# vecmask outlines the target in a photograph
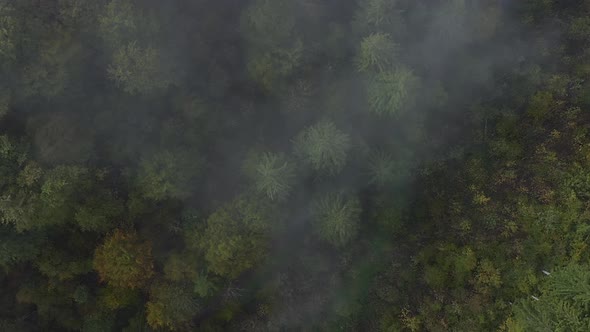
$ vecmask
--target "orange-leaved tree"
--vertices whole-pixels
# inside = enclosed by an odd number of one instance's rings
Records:
[[[144,286],[149,279],[153,276],[153,259],[151,251],[151,245],[146,242],[142,242],[135,232],[127,232],[117,229],[105,239],[104,243],[96,249],[94,259],[94,268],[99,274],[101,280],[107,282],[111,285],[116,287],[137,288]]]

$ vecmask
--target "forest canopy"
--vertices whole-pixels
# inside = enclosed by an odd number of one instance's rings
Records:
[[[584,0],[217,0],[0,0],[0,331],[590,331],[590,1]]]

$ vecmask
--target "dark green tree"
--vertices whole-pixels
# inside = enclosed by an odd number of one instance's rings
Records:
[[[137,175],[137,185],[145,197],[154,200],[162,200],[168,198],[182,199],[188,197],[191,192],[191,188],[196,184],[196,177],[202,167],[202,161],[189,155],[190,151],[176,150],[169,151],[164,150],[145,157],[140,162],[139,169]]]
[[[508,320],[508,331],[583,331],[590,328],[590,319],[588,315],[588,304],[590,300],[590,269],[585,265],[574,264],[559,269],[547,276],[540,294],[535,298],[529,297],[520,301],[513,306],[513,317]]]
[[[76,210],[75,215],[75,219],[80,228],[85,231],[106,232],[112,229],[121,221],[120,219],[124,211],[124,204],[111,193],[105,190],[101,190],[84,200],[84,201]]]

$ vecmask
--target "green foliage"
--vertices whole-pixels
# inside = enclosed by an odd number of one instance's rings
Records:
[[[6,226],[0,226],[0,267],[4,268],[8,268],[16,264],[17,264],[33,260],[41,253],[41,249],[43,245],[43,238],[36,234],[25,233],[16,235],[11,233]]]
[[[145,315],[143,311],[139,311],[137,315],[133,316],[129,321],[129,324],[121,331],[126,332],[151,332],[155,331],[153,329],[149,327],[148,323],[147,323]]]
[[[191,289],[187,285],[174,283],[160,282],[154,284],[150,289],[150,296],[146,306],[147,321],[152,328],[165,328],[173,330],[179,329],[184,331],[181,327],[185,324],[189,323],[192,317],[198,313],[199,308],[199,304],[193,295]]]
[[[364,34],[372,32],[391,32],[399,34],[401,27],[402,18],[400,14],[400,10],[396,8],[398,1],[384,0],[359,0],[359,10],[356,12],[354,24],[356,26],[360,33]]]
[[[415,97],[417,80],[412,71],[404,67],[400,67],[395,70],[379,73],[370,80],[367,89],[369,109],[372,112],[379,115],[386,115],[390,116],[398,114],[403,110],[409,108]]]
[[[586,40],[586,41],[590,39],[590,18],[586,17],[579,17],[572,20],[569,26],[568,34],[571,38],[579,40]]]
[[[137,18],[135,15],[135,9],[131,1],[125,0],[111,0],[105,7],[105,11],[102,16],[99,17],[99,22],[103,37],[110,45],[121,45],[126,38],[133,35],[139,27],[138,26]]]
[[[92,131],[82,131],[78,124],[83,120],[74,116],[67,116],[66,114],[57,112],[47,117],[43,116],[35,119],[39,124],[34,135],[34,143],[36,155],[40,158],[43,163],[54,165],[61,164],[83,163],[91,159],[94,155],[92,135]]]
[[[26,225],[16,226],[25,229],[46,227],[52,225],[61,225],[69,221],[73,214],[77,199],[80,194],[88,191],[91,184],[91,180],[88,169],[76,166],[59,166],[46,172],[41,188],[39,199],[32,202],[33,208],[39,208],[38,215]]]
[[[169,198],[183,199],[190,195],[196,177],[201,167],[201,160],[192,158],[185,151],[179,150],[171,151],[159,151],[141,160],[137,177],[137,184],[145,197],[154,200],[161,200]]]
[[[115,323],[115,316],[111,313],[93,313],[95,314],[90,314],[85,317],[81,331],[86,332],[103,332],[112,331],[114,327]]]
[[[381,72],[385,71],[391,68],[396,56],[396,45],[391,40],[389,35],[384,33],[374,33],[362,39],[356,61],[358,70],[362,72],[368,72],[372,71]]]
[[[317,199],[312,203],[311,212],[313,220],[314,231],[320,238],[336,247],[343,247],[356,237],[358,233],[360,225],[360,217],[361,209],[359,200],[355,197],[347,197],[341,193],[330,193]]]
[[[296,21],[295,11],[297,6],[295,2],[283,0],[259,0],[252,2],[242,15],[242,32],[248,43],[249,48],[247,64],[248,71],[254,81],[258,83],[267,92],[275,91],[278,84],[295,73],[297,69],[301,67],[304,46],[301,40],[294,32]]]
[[[543,289],[537,300],[530,298],[521,300],[513,306],[513,317],[508,325],[508,331],[582,331],[590,328],[590,320],[588,316],[588,302],[590,298],[590,271],[586,265],[570,265],[556,271],[546,278]]]
[[[466,247],[461,248],[451,243],[439,243],[421,252],[420,260],[425,262],[424,273],[424,279],[429,286],[437,290],[441,290],[447,287],[455,287],[460,288],[465,286],[467,282],[474,283],[478,290],[484,291],[486,286],[499,278],[491,262],[486,260],[478,264],[477,255],[472,248]]]
[[[492,262],[488,260],[484,260],[479,264],[475,278],[475,286],[478,291],[485,293],[500,287],[502,282],[500,272],[494,267]]]
[[[255,197],[240,197],[225,205],[209,216],[206,227],[201,239],[201,245],[210,271],[226,278],[236,278],[243,272],[261,263],[267,253],[272,214],[271,208],[261,201],[257,201]]]
[[[71,295],[74,290],[71,284],[57,283],[46,283],[35,280],[29,280],[21,286],[16,294],[16,299],[18,303],[25,304],[31,304],[35,305],[37,314],[40,319],[57,322],[65,329],[72,330],[79,330],[83,327],[78,313],[72,305]]]
[[[41,187],[41,198],[50,208],[59,208],[67,205],[72,202],[74,197],[80,190],[84,190],[89,184],[87,176],[89,172],[86,168],[75,166],[59,166],[46,172],[45,180]]]
[[[27,187],[31,187],[37,184],[40,179],[42,178],[43,174],[43,170],[37,163],[33,162],[28,162],[19,174],[17,181],[20,186]]]
[[[215,285],[211,282],[207,276],[203,274],[199,274],[193,281],[194,285],[194,290],[193,288],[194,293],[201,297],[201,298],[205,298],[207,297],[216,291],[216,289]]]
[[[385,194],[377,196],[374,200],[375,205],[372,211],[371,218],[375,220],[377,224],[386,232],[395,234],[401,231],[407,218],[405,211],[405,206],[407,203],[407,199],[400,194]]]
[[[108,75],[122,90],[132,95],[139,94],[151,94],[168,87],[171,82],[163,68],[159,52],[155,49],[151,47],[146,48],[138,46],[136,42],[131,42],[117,50],[113,58],[113,62],[108,69]]]
[[[42,44],[37,58],[25,67],[22,78],[23,83],[22,93],[27,97],[32,97],[39,96],[48,99],[56,98],[64,93],[69,86],[72,74],[68,67],[68,63],[73,61],[79,54],[80,50],[78,46],[73,43],[73,37],[68,33],[63,33],[65,34],[54,37],[54,39],[45,40]]]
[[[17,25],[17,21],[13,16],[14,9],[9,4],[3,4],[2,8],[0,8],[0,58],[3,63],[10,61],[16,60],[16,49],[17,49],[15,41]]]
[[[87,302],[90,296],[88,287],[82,285],[77,287],[75,291],[72,295],[72,299],[77,303],[83,304]]]
[[[77,209],[75,215],[75,219],[80,228],[85,231],[107,232],[116,226],[118,220],[124,211],[124,205],[111,194],[111,193],[103,191],[92,196],[85,200]]]
[[[247,170],[254,182],[254,186],[259,193],[266,196],[271,200],[281,200],[286,198],[294,185],[295,177],[295,169],[283,154],[263,153],[256,162],[252,170]]]
[[[243,28],[246,33],[246,37],[250,42],[262,48],[280,47],[291,42],[296,22],[296,18],[293,14],[296,7],[295,3],[285,0],[256,0],[245,10],[242,18],[244,27]]]
[[[4,118],[9,111],[10,111],[11,103],[11,96],[8,90],[0,89],[0,119]]]
[[[101,10],[102,4],[94,2],[89,2],[82,0],[58,0],[59,6],[58,4],[59,17],[65,26],[74,28],[78,28],[82,30],[89,27],[83,25],[91,25],[93,28],[97,23],[97,19],[96,14]],[[113,1],[110,5],[112,10],[113,5],[117,1]]]
[[[532,97],[527,111],[537,122],[541,122],[547,118],[551,109],[552,105],[554,101],[551,92],[545,91],[536,92]]]
[[[198,277],[198,265],[197,258],[187,252],[180,254],[172,254],[166,261],[164,265],[164,274],[166,279],[177,282],[193,280]]]
[[[307,165],[313,170],[322,173],[334,175],[340,172],[347,162],[347,154],[351,148],[351,144],[349,135],[343,132],[336,127],[333,122],[324,120],[304,129],[294,140],[294,146],[295,152],[302,160]]]
[[[137,305],[141,298],[141,293],[136,289],[124,288],[118,287],[114,287],[111,285],[107,285],[107,286],[98,290],[98,295],[97,302],[100,307],[110,310],[116,310]]]
[[[224,331],[332,331],[589,331],[590,173],[590,99],[589,2],[543,0],[501,1],[287,0],[213,1],[68,0],[0,1],[0,329],[4,331]],[[245,151],[254,151],[243,164]]]
[[[92,263],[91,259],[85,257],[81,259],[75,255],[77,253],[71,253],[51,248],[45,248],[36,261],[38,269],[42,274],[50,278],[61,280],[70,280],[78,276],[86,274],[92,271]]]
[[[141,241],[135,233],[127,233],[120,230],[116,230],[106,238],[103,244],[96,249],[93,263],[95,268],[99,274],[100,278],[115,287],[131,288],[131,289],[144,286],[154,273],[153,270],[153,263],[150,244]]]
[[[111,50],[116,50],[124,47],[132,41],[149,42],[153,42],[153,37],[159,29],[157,20],[144,14],[142,10],[135,5],[133,0],[112,0],[104,7],[104,11],[98,16],[98,25],[100,34],[107,46]]]
[[[286,49],[277,49],[271,52],[268,52],[252,59],[248,64],[248,70],[253,79],[260,84],[265,91],[273,91],[278,83],[295,73],[295,70],[300,66],[303,51],[301,43],[296,43],[292,48]]]

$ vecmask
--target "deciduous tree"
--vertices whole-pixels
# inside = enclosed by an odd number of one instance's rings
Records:
[[[105,239],[105,241],[96,249],[93,264],[102,281],[104,281],[115,287],[137,288],[145,286],[146,282],[154,275],[153,265],[153,261],[150,244],[141,240],[136,233],[130,232],[126,232],[120,229],[117,229]]]

